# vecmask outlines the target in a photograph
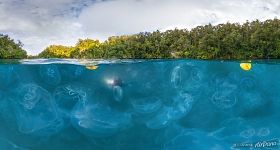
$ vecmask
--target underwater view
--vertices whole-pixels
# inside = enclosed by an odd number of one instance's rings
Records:
[[[0,150],[125,150],[201,150],[276,149],[280,149],[280,82],[279,78],[280,66],[278,61],[255,61],[246,63],[245,67],[238,61],[208,61],[185,59],[163,60],[120,60],[112,61],[99,60],[93,61],[48,59],[38,60],[0,61]]]

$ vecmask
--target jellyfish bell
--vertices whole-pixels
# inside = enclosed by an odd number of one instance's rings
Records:
[[[184,130],[174,138],[164,144],[164,150],[178,150],[187,149],[185,150],[192,149],[214,149],[225,150],[229,148],[231,146],[230,145],[221,140],[218,140],[210,136],[205,132],[199,130],[193,129],[188,129]]]
[[[182,81],[182,68],[180,66],[176,66],[172,71],[171,75],[171,79],[170,81],[172,85],[176,88],[178,88],[180,85]]]
[[[191,65],[193,64],[185,63],[187,64],[182,64],[175,66],[171,72],[170,81],[171,85],[176,89],[183,89],[188,90],[194,92],[198,91],[198,90],[202,84],[203,75],[202,74],[198,67]]]
[[[171,120],[177,120],[182,118],[187,114],[189,113],[192,108],[193,104],[194,101],[192,96],[188,93],[180,91],[178,95],[173,98],[173,101],[171,105],[170,106],[171,108],[169,112],[169,116]]]
[[[20,90],[20,95],[24,96],[21,98],[23,99],[19,99],[19,104],[21,104],[25,109],[29,109],[29,110],[34,108],[35,106],[41,98],[42,94],[41,96],[41,91],[42,89],[38,86],[31,84],[26,84],[28,85],[24,85]]]
[[[214,86],[213,90],[209,92],[210,96],[209,101],[217,108],[223,110],[229,109],[236,105],[238,98],[238,86],[236,83],[236,79],[235,74],[231,73],[227,73],[229,74],[219,74],[215,75],[210,83],[211,86]]]
[[[13,104],[19,131],[25,134],[30,134],[40,136],[44,136],[54,134],[62,128],[63,124],[59,118],[57,114],[56,108],[54,107],[53,100],[49,92],[44,89],[36,84],[31,83],[29,84],[25,84],[20,86],[16,91],[15,96],[13,99]]]
[[[63,78],[68,78],[70,80],[80,79],[78,78],[80,77],[84,74],[85,70],[86,69],[82,66],[78,65],[72,65],[66,64],[68,65],[62,65],[61,68],[59,68],[61,71],[61,75],[62,73]]]
[[[88,96],[88,93],[90,90],[86,88],[81,85],[77,84],[66,84],[55,89],[53,96],[54,96],[55,104],[57,108],[59,113],[62,117],[66,119],[70,117],[72,109],[73,109],[76,104],[80,101],[86,101]]]
[[[144,114],[148,114],[153,113],[157,111],[161,108],[162,104],[162,100],[156,97],[142,97],[144,98],[139,98],[131,99],[131,104],[133,108],[133,111],[137,112],[135,113]]]
[[[123,112],[121,112],[103,104],[99,103],[90,104],[86,104],[79,102],[79,103],[74,109],[72,112],[71,123],[72,121],[73,126],[83,134],[89,137],[96,138],[110,137],[111,136],[116,134],[120,131],[125,128],[130,124],[131,116],[130,114]]]
[[[215,138],[225,141],[229,143],[238,142],[242,141],[250,143],[258,141],[262,141],[265,140],[265,141],[273,139],[279,135],[279,128],[276,124],[275,126],[275,121],[271,122],[270,120],[273,119],[269,117],[267,118],[263,118],[260,120],[249,120],[242,118],[234,117],[236,118],[231,118],[226,120],[221,123],[220,128],[209,134],[211,135]]]
[[[264,137],[270,135],[270,131],[271,132],[269,128],[267,127],[262,127],[257,131],[256,135],[260,137]]]
[[[158,111],[160,112],[158,112],[145,123],[146,127],[150,129],[156,130],[157,129],[161,129],[167,127],[170,123],[171,120],[169,115],[170,111],[171,108],[169,107],[163,107]]]
[[[45,83],[51,85],[58,85],[61,81],[61,75],[59,70],[57,66],[53,64],[49,65],[41,65],[39,71],[40,76]]]
[[[227,109],[231,108],[236,104],[237,100],[236,95],[229,93],[221,91],[219,91],[215,92],[212,96],[211,101],[217,108],[222,109]]]
[[[255,90],[258,86],[258,83],[255,77],[256,76],[246,76],[242,78],[241,77],[239,84],[240,87],[246,92]]]

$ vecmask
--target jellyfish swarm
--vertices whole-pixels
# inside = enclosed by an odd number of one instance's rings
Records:
[[[113,135],[117,133],[128,126],[130,124],[131,116],[130,114],[118,111],[104,104],[98,103],[92,103],[82,102],[82,101],[77,104],[73,110],[72,114],[71,121],[74,127],[80,131],[83,134],[89,137],[96,138],[108,137]]]
[[[29,134],[41,136],[46,136],[55,133],[61,129],[63,125],[62,120],[58,116],[55,108],[53,102],[51,95],[45,89],[35,84],[31,83],[29,84],[25,84],[19,87],[16,91],[16,96],[14,100],[13,99],[13,104],[16,116],[19,131],[25,134]]]
[[[61,81],[61,77],[60,72],[57,66],[52,64],[50,65],[41,65],[39,71],[41,79],[47,84],[54,86],[52,85],[58,85]]]

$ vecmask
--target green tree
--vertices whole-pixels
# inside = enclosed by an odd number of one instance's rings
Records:
[[[20,41],[16,43],[16,42],[7,35],[0,34],[0,59],[17,59],[26,58],[27,56],[27,55],[26,51],[22,49],[23,44]]]

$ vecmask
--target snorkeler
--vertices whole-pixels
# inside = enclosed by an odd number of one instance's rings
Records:
[[[113,78],[115,79],[110,79],[106,80],[107,84],[108,84],[113,87],[116,86],[122,87],[123,85],[123,81],[119,78]]]
[[[123,82],[120,78],[116,78],[114,79],[110,79],[106,80],[107,84],[110,85],[111,89],[112,88],[115,101],[120,102],[122,101],[123,97],[123,92],[122,85],[123,87]]]

